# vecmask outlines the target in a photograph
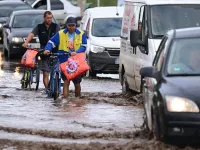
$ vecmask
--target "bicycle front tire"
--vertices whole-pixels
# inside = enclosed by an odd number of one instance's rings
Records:
[[[59,96],[59,77],[57,73],[54,79],[54,90],[53,95],[55,101]]]
[[[35,90],[37,91],[39,87],[40,77],[40,71],[38,67],[36,70],[36,89]]]

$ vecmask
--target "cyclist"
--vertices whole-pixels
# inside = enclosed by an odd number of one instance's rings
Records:
[[[38,35],[40,42],[40,46],[43,50],[44,48],[51,37],[55,35],[60,29],[60,27],[59,25],[52,22],[53,15],[52,14],[50,11],[46,11],[44,14],[44,22],[42,24],[38,24],[32,31],[28,36],[27,39],[23,45],[23,47],[27,48],[28,47],[28,43],[32,40],[34,36]],[[46,92],[48,92],[48,91],[49,75],[48,58],[48,56],[41,56],[41,69],[43,72],[43,82],[46,89]],[[54,51],[58,50],[56,49],[58,48],[54,48]]]
[[[78,53],[81,53],[86,51],[87,41],[86,35],[83,31],[76,28],[76,19],[73,17],[69,17],[66,22],[67,26],[65,29],[60,31],[53,36],[46,45],[44,53],[47,54],[51,52],[54,47],[58,46],[58,53],[60,53],[69,52],[72,57]],[[82,77],[80,76],[74,80],[73,81],[73,82],[75,86],[75,97],[80,97],[81,95],[81,86],[80,84],[82,80]],[[63,90],[64,98],[68,98],[69,94],[69,89],[70,81],[67,80],[63,73],[62,74],[62,78],[64,81],[64,85]],[[69,57],[70,56],[66,55],[64,56],[59,56],[59,62],[62,63],[67,61]]]

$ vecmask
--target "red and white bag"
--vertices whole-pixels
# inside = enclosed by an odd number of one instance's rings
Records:
[[[86,58],[86,54],[84,53],[79,53],[74,56],[72,56],[68,59],[69,60],[65,62],[61,64],[60,63],[60,68],[61,70],[69,81],[73,80],[87,72],[90,68],[88,64],[87,63]]]
[[[23,56],[21,60],[21,64],[25,66],[30,68],[34,68],[36,60],[36,56],[38,53],[38,51],[33,49],[27,49],[27,50]]]

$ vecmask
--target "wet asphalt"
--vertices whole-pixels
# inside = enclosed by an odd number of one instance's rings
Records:
[[[174,146],[167,145],[160,142],[156,142],[142,127],[143,123],[143,111],[141,95],[129,95],[125,96],[121,94],[121,86],[118,79],[118,75],[100,75],[96,78],[84,78],[82,82],[82,97],[78,99],[74,97],[74,88],[72,84],[70,86],[70,98],[67,100],[63,100],[59,99],[55,101],[46,97],[42,83],[42,76],[41,79],[39,91],[22,90],[20,83],[22,67],[21,67],[19,59],[9,61],[4,59],[1,53],[0,62],[0,149],[5,150],[38,150],[59,149],[63,150],[68,149],[86,150],[87,149],[95,150],[106,149],[112,150],[117,149],[123,149],[127,150],[132,149],[170,149],[168,150],[181,149]],[[187,147],[184,149],[193,149]]]

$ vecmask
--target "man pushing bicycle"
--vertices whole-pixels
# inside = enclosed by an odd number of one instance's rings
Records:
[[[76,19],[73,17],[69,17],[67,20],[67,25],[66,29],[62,30],[61,30],[54,35],[48,42],[45,48],[44,54],[48,54],[52,52],[52,49],[58,46],[58,53],[70,53],[71,56],[75,56],[78,53],[83,53],[86,51],[87,41],[86,35],[83,31],[76,28]],[[82,80],[82,77],[80,76],[73,80],[73,81],[75,88],[75,97],[80,97],[81,95],[81,86],[80,84]],[[69,90],[70,80],[69,82],[63,73],[62,74],[62,78],[64,82],[63,89],[64,98],[68,98],[69,94]],[[67,61],[69,57],[69,55],[62,55],[64,56],[59,56],[59,62],[62,63]]]

